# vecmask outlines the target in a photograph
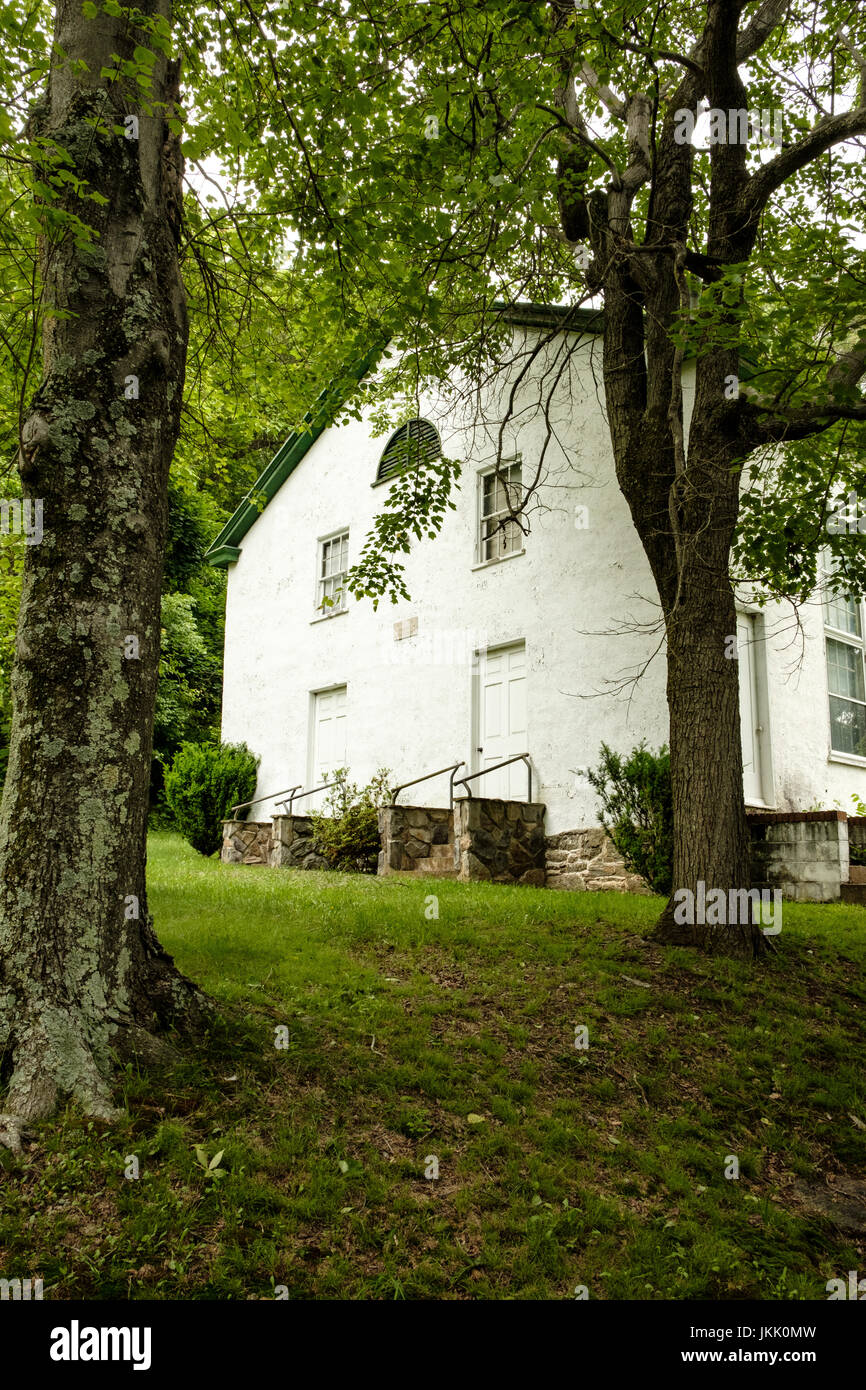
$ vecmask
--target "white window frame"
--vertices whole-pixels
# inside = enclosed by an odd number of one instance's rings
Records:
[[[833,626],[829,614],[829,605],[835,598],[845,598],[842,594],[831,595],[825,588],[821,595],[824,639],[825,670],[827,686],[827,699],[829,760],[850,762],[859,765],[866,765],[866,756],[834,747],[833,741],[835,720],[832,718],[830,700],[838,700],[866,708],[866,627],[863,598],[855,598],[859,635]],[[859,655],[864,699],[833,693],[830,688],[829,641],[853,648]],[[825,577],[831,573],[832,561],[829,554],[824,554],[822,567]]]
[[[325,597],[333,597],[334,590],[326,592],[326,586],[337,578],[345,579],[349,566],[348,552],[350,536],[350,528],[345,527],[317,539],[317,559],[315,601],[315,620],[337,616],[347,611],[347,591],[344,583],[337,592],[339,596],[332,604],[324,604]],[[325,563],[326,547],[332,547],[334,543],[345,541],[345,563],[343,568],[330,570],[328,574],[322,573]]]
[[[504,549],[498,554],[488,555],[484,552],[494,538],[506,538],[509,533],[504,529],[493,532],[493,536],[485,536],[485,525],[496,519],[507,515],[507,508],[502,508],[488,515],[484,515],[485,487],[486,480],[499,474],[500,478],[505,477],[506,485],[513,485],[508,478],[508,473],[513,469],[519,469],[521,500],[523,496],[522,456],[518,454],[501,461],[498,468],[494,466],[480,470],[477,475],[476,525],[475,530],[476,568],[497,563],[525,553],[524,534],[516,522],[512,523],[518,542],[513,548]]]

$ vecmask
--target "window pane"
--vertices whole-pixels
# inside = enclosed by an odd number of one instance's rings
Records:
[[[834,751],[862,756],[866,756],[866,706],[841,699],[830,695],[831,746]]]
[[[499,510],[501,506],[500,494],[501,490],[498,485],[498,480],[494,474],[488,474],[483,477],[483,515],[487,517]]]
[[[325,614],[345,609],[346,596],[343,587],[348,566],[348,546],[349,532],[322,542],[318,600],[318,606]],[[331,603],[325,604],[324,599],[330,599]]]
[[[516,507],[521,500],[522,486],[522,468],[520,464],[515,464],[508,469],[506,475],[506,491],[511,506]]]
[[[827,625],[844,632],[861,636],[860,605],[856,599],[839,594],[825,596],[825,612]]]
[[[831,695],[849,697],[858,700],[866,699],[864,688],[863,657],[861,650],[850,645],[827,638],[828,689]]]
[[[519,462],[503,466],[500,477],[491,472],[482,476],[481,556],[483,560],[497,558],[523,549],[523,536],[519,524],[512,520],[505,520],[510,510],[518,508],[522,500],[522,466]]]

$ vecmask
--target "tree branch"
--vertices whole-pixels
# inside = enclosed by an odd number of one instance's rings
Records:
[[[745,217],[753,217],[763,209],[773,192],[799,170],[812,162],[828,148],[854,136],[866,134],[866,104],[843,114],[823,118],[801,139],[756,171],[744,186],[740,200],[740,208]]]
[[[625,117],[626,111],[626,103],[613,92],[610,87],[600,81],[594,70],[588,62],[583,61],[580,71],[580,76],[586,86],[603,104],[613,116],[621,119]]]
[[[826,383],[829,393],[824,399],[812,402],[805,406],[780,407],[777,401],[768,401],[746,383],[741,390],[741,433],[752,442],[751,447],[767,443],[799,439],[821,432],[840,420],[866,421],[866,401],[832,400],[834,389],[849,393],[856,388],[866,374],[866,347],[840,354],[827,373]]]

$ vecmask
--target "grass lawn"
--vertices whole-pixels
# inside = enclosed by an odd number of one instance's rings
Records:
[[[826,1299],[826,1280],[866,1266],[866,1213],[843,1197],[864,1174],[866,1155],[866,910],[786,905],[777,953],[760,969],[645,943],[659,899],[222,866],[163,831],[150,840],[149,884],[158,935],[180,964],[221,1002],[221,1017],[210,1037],[168,1073],[121,1073],[126,1118],[113,1128],[70,1112],[44,1128],[22,1158],[0,1157],[0,1274],[45,1278],[45,1298],[270,1298],[281,1284],[292,1299],[573,1298],[579,1284],[601,1299]],[[210,1175],[196,1158],[197,1147],[221,1163]],[[588,1048],[574,1046],[578,1026],[588,1029]],[[126,1178],[134,1154],[141,1176]]]

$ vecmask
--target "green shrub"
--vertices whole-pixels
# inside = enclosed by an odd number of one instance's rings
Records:
[[[166,798],[179,831],[196,850],[204,855],[210,855],[219,850],[222,840],[221,821],[227,818],[232,807],[248,800],[254,795],[257,777],[258,760],[245,744],[185,743],[177,752],[165,777]]]
[[[317,851],[325,857],[333,868],[348,871],[376,873],[380,845],[377,808],[389,804],[392,796],[388,783],[389,770],[380,768],[369,784],[362,788],[348,781],[348,769],[342,768],[332,773],[332,782],[321,811],[312,811],[311,816]]]
[[[671,892],[673,869],[673,816],[669,751],[665,745],[654,755],[643,741],[624,759],[605,744],[601,744],[601,762],[595,770],[587,769],[588,779],[601,799],[600,821],[630,871],[641,874],[655,891],[667,895]]]

